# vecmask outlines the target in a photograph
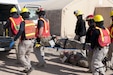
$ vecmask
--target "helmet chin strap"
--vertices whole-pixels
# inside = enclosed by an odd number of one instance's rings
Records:
[[[96,26],[99,27],[101,26],[97,24]]]

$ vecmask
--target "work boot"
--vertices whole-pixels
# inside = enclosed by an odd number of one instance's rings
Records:
[[[19,72],[27,73],[27,75],[33,71],[33,70],[32,66],[30,69],[26,69]]]
[[[32,66],[27,72],[26,74],[29,75],[33,70]]]

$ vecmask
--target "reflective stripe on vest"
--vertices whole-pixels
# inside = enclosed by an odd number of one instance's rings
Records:
[[[110,30],[110,35],[112,39],[113,37],[113,27],[111,27]]]
[[[44,20],[46,19],[40,18],[40,20],[44,21],[44,30],[42,35],[43,37],[47,37],[50,36],[50,30],[49,23],[49,19],[48,21]]]
[[[32,22],[34,21],[29,20],[25,20],[25,33],[26,39],[36,38],[35,37],[35,23]]]
[[[104,36],[101,28],[97,27],[95,28],[98,29],[99,29],[102,39],[103,42],[104,40]],[[109,30],[106,28],[104,29],[106,29],[108,34],[110,34]]]
[[[101,44],[99,45],[103,47],[109,45],[111,43],[110,34],[109,30],[107,28],[103,29],[102,29],[98,27],[95,28],[98,29],[99,29],[100,33],[98,40],[98,43]]]
[[[20,27],[20,23],[24,20],[23,19],[20,15],[19,18],[15,18],[11,17],[9,18],[11,21],[11,28],[13,32],[14,35],[16,35]]]

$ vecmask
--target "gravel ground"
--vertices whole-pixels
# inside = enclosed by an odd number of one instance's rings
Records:
[[[85,72],[89,69],[85,68],[84,68],[76,66],[70,64],[62,63],[61,62],[59,59],[59,54],[61,50],[61,48],[58,52],[56,49],[50,48],[45,48],[46,55],[45,59],[47,63],[46,67],[44,68],[38,68],[37,69],[36,64],[38,61],[35,56],[33,52],[31,53],[30,58],[32,62],[31,62],[34,68],[34,70],[28,75],[42,75],[40,74],[45,75],[93,75],[90,73]],[[15,50],[11,50],[9,54],[3,53],[0,54],[0,73],[1,73],[0,75],[26,75],[26,74],[19,72],[24,69],[23,68],[21,65],[16,64],[15,54]],[[108,70],[106,73],[106,75],[113,75],[113,71],[112,70]]]

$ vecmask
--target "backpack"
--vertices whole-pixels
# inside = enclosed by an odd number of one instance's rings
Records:
[[[95,28],[98,29],[99,29],[100,33],[98,40],[99,45],[102,47],[109,45],[111,42],[110,33],[108,29],[107,28],[103,29],[98,27]]]

